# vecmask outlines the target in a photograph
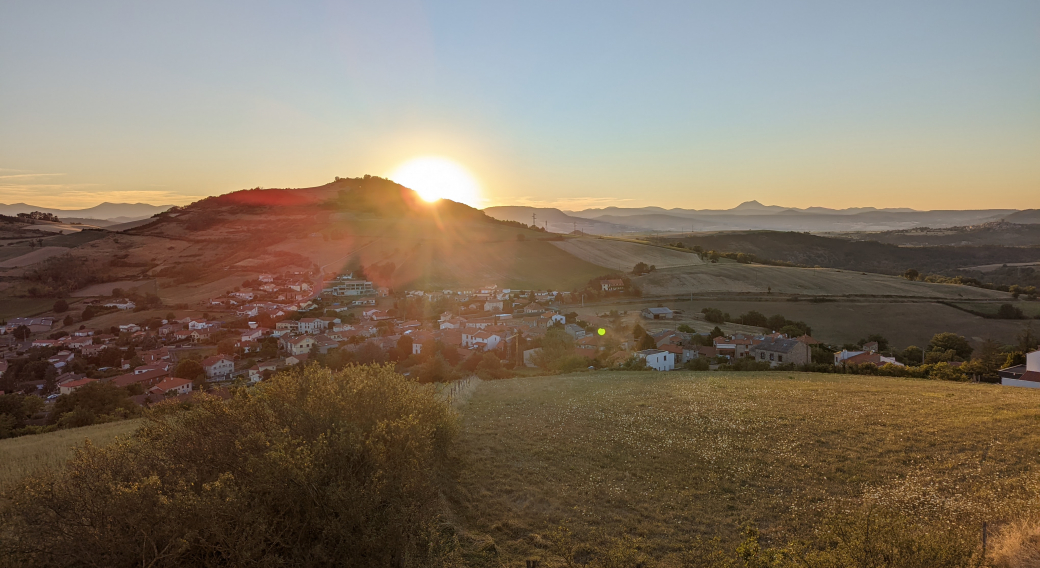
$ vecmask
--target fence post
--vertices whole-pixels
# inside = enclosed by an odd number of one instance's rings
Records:
[[[987,522],[984,521],[982,528],[982,554],[983,562],[985,562],[987,543]]]

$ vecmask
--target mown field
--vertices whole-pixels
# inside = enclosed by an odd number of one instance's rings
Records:
[[[87,440],[96,445],[105,445],[115,441],[118,437],[128,435],[141,425],[140,419],[135,419],[33,435],[0,440],[0,493],[24,477],[42,468],[60,468],[68,458],[72,456],[77,446],[81,446]]]
[[[1040,505],[1040,428],[1040,392],[982,384],[963,384],[871,377],[774,373],[596,373],[483,382],[461,408],[462,426],[457,470],[448,496],[455,523],[508,566],[527,558],[549,558],[547,535],[560,524],[569,527],[577,540],[602,548],[612,538],[626,535],[638,539],[643,549],[666,564],[698,536],[735,542],[741,522],[754,521],[770,543],[809,535],[821,519],[840,510],[854,510],[868,502],[899,510],[917,518],[945,518],[974,527],[985,521],[994,529]]]

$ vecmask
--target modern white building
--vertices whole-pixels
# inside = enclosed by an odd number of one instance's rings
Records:
[[[634,355],[646,361],[647,367],[660,371],[670,371],[675,369],[675,361],[674,354],[660,349],[645,349],[647,350],[637,351]]]
[[[325,289],[325,291],[335,296],[352,296],[375,295],[376,291],[373,285],[370,281],[358,280],[336,280],[329,283]]]
[[[1031,388],[1040,388],[1040,350],[1027,353],[1025,369],[1020,373],[1005,373],[1014,368],[1001,370],[1001,384],[1005,386],[1013,386]]]

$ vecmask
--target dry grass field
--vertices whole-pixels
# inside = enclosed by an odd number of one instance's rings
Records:
[[[23,317],[34,316],[49,311],[52,307],[54,303],[54,299],[38,298],[2,298],[0,301],[0,319],[4,320],[15,317]]]
[[[769,292],[782,295],[828,296],[838,297],[845,296],[891,298],[971,299],[996,300],[1011,297],[1007,293],[965,286],[912,282],[899,277],[834,269],[809,269],[729,263],[719,263],[688,267],[666,268],[633,280],[649,296],[672,296],[695,293],[744,294],[763,294]]]
[[[697,266],[705,264],[696,254],[668,249],[661,247],[619,240],[590,238],[576,238],[552,243],[557,247],[581,259],[597,265],[621,272],[629,272],[637,263],[642,262],[661,268],[667,268],[683,266]]]
[[[744,521],[757,522],[770,543],[808,535],[825,515],[870,501],[923,518],[942,518],[972,526],[987,521],[992,529],[1017,519],[1040,502],[1040,428],[1040,392],[996,386],[857,376],[834,376],[791,373],[598,373],[483,382],[461,408],[462,428],[457,470],[449,499],[455,523],[471,538],[493,544],[503,565],[513,565],[525,558],[546,557],[547,535],[555,527],[566,524],[578,539],[599,547],[621,534],[637,538],[664,565],[697,536],[716,536],[732,543]]]
[[[25,436],[0,440],[0,493],[22,478],[42,468],[59,468],[73,453],[76,447],[82,445],[86,439],[97,445],[105,445],[136,430],[141,424],[141,419],[136,419],[57,431],[44,434]]]
[[[1002,303],[1009,303],[1013,306],[1021,310],[1025,316],[1031,318],[1040,317],[1040,301],[1010,301],[1008,302],[986,302],[956,303],[954,304],[965,309],[985,314],[996,315]]]
[[[812,327],[814,337],[829,344],[854,343],[872,333],[879,333],[888,338],[894,348],[901,349],[909,345],[925,346],[934,334],[942,332],[954,332],[977,342],[990,338],[1005,343],[1015,343],[1020,332],[1029,324],[1040,332],[1040,321],[988,319],[939,303],[923,301],[857,301],[839,300],[824,303],[757,300],[699,299],[693,301],[675,301],[663,302],[669,307],[683,310],[686,314],[679,319],[655,321],[637,320],[648,329],[671,329],[685,322],[698,332],[708,332],[715,324],[704,321],[699,312],[706,307],[717,308],[736,317],[753,309],[768,316],[779,314],[796,321],[804,321]],[[595,305],[577,309],[580,314],[596,314],[615,309],[619,311],[637,311],[643,307],[655,305],[659,302],[644,302]],[[727,333],[759,331],[734,324],[721,324],[721,328]],[[966,304],[974,309],[981,304]],[[1027,305],[1025,301],[1015,305]]]

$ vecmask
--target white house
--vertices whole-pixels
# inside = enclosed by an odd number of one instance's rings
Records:
[[[299,355],[309,353],[313,348],[315,344],[315,340],[312,337],[306,336],[300,337],[284,337],[280,339],[281,348],[293,355]]]
[[[493,312],[491,311],[499,312],[504,309],[504,302],[501,300],[489,300],[484,303],[484,311]]]
[[[477,347],[487,350],[494,350],[502,340],[502,337],[496,333],[487,332],[482,330],[476,332],[468,331],[462,332],[462,345],[464,348]]]
[[[233,359],[225,355],[216,355],[204,359],[201,364],[208,378],[225,378],[231,375],[234,371],[234,364]]]
[[[1001,380],[1001,384],[1005,386],[1013,386],[1031,388],[1040,388],[1040,350],[1029,352],[1026,356],[1026,363],[1024,372],[1016,378],[1011,378],[1002,376]]]
[[[113,307],[122,310],[132,310],[137,306],[134,302],[128,299],[120,299],[116,300],[112,300],[102,305],[105,307]]]
[[[645,360],[647,367],[660,371],[669,371],[674,370],[675,366],[674,354],[663,350],[655,349],[645,349],[647,350],[638,351],[633,355]]]

